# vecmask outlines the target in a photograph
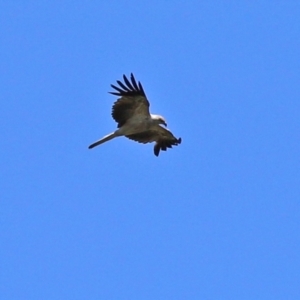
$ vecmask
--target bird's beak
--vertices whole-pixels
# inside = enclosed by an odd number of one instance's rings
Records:
[[[165,122],[162,124],[166,127],[167,127],[167,123]]]

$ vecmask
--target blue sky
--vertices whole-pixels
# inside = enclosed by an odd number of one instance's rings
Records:
[[[300,299],[300,161],[299,157],[300,65],[300,5],[293,1],[82,1],[16,1],[0,2],[0,64],[1,102],[0,119],[1,141],[0,280],[0,299],[290,299]],[[151,112],[163,115],[174,134],[182,139],[182,144],[155,157],[152,144],[142,145],[121,137],[89,151],[88,145],[117,127],[110,114],[115,97],[107,93],[111,84],[132,72],[141,81],[151,105]]]

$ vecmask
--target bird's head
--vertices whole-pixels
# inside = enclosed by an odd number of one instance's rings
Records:
[[[160,124],[165,126],[166,128],[167,126],[167,124],[165,119],[163,119],[165,118],[159,115],[153,115],[152,113],[151,117],[152,119],[155,123],[160,125]]]

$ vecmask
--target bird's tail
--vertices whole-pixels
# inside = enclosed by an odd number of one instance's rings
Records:
[[[118,136],[120,136],[115,133],[116,132],[111,133],[105,136],[99,140],[90,145],[88,148],[91,149],[110,140]]]

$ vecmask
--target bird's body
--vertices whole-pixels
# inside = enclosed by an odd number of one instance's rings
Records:
[[[181,138],[177,139],[170,131],[159,125],[161,124],[165,126],[167,125],[165,119],[159,115],[150,114],[149,109],[150,104],[146,97],[142,86],[140,82],[136,83],[134,76],[131,73],[131,83],[124,74],[123,77],[126,86],[121,81],[117,81],[120,87],[118,87],[111,85],[117,92],[112,92],[110,93],[121,97],[114,103],[112,111],[112,116],[118,124],[118,129],[112,133],[105,136],[89,146],[90,149],[119,136],[124,136],[135,141],[142,143],[156,142],[154,149],[154,154],[158,157],[160,149],[164,151],[168,148],[172,148],[173,145],[177,145],[181,143]]]

